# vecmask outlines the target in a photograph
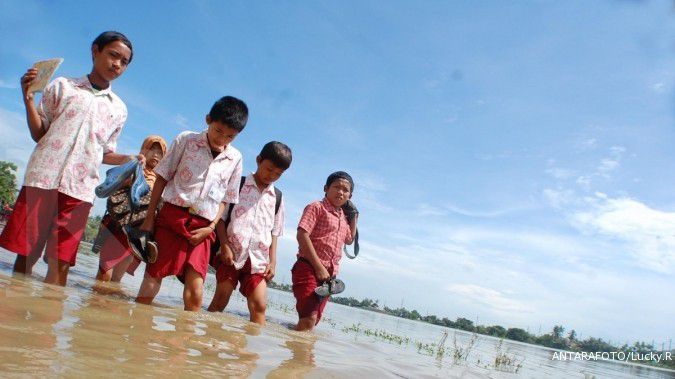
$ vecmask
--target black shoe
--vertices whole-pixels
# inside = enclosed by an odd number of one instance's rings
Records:
[[[339,279],[333,278],[323,283],[319,286],[315,288],[314,293],[321,297],[325,297],[343,292],[345,290],[345,286],[344,282]]]
[[[152,263],[156,262],[158,251],[156,242],[151,240],[152,234],[149,232],[130,227],[129,225],[125,225],[122,229],[126,237],[131,250],[132,255],[139,260],[148,263]]]

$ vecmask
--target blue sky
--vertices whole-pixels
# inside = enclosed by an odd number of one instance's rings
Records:
[[[675,48],[675,11],[668,1],[520,2],[240,2],[118,2],[104,6],[71,2],[1,1],[0,10],[0,159],[18,162],[21,174],[33,147],[25,123],[17,80],[36,59],[64,57],[57,75],[80,76],[90,71],[89,44],[98,33],[109,28],[125,32],[134,44],[134,61],[113,87],[129,107],[129,119],[119,143],[119,152],[135,153],[146,134],[160,134],[170,140],[182,130],[201,130],[210,105],[220,96],[232,95],[245,99],[251,111],[250,123],[234,143],[244,154],[246,171],[254,170],[254,157],[265,142],[279,139],[293,148],[294,163],[279,182],[287,205],[286,235],[280,244],[278,279],[288,281],[296,247],[295,228],[304,204],[321,198],[326,175],[338,169],[352,173],[356,182],[355,201],[361,212],[362,253],[357,260],[344,261],[342,272],[347,296],[376,298],[391,307],[402,305],[419,312],[545,332],[559,323],[582,334],[623,342],[639,339],[659,342],[675,337],[673,295],[675,287],[675,176],[673,172]],[[93,211],[101,214],[105,202],[98,200]]]

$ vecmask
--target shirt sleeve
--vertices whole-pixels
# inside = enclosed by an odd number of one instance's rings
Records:
[[[239,192],[242,173],[243,170],[242,165],[242,160],[243,159],[239,158],[235,165],[235,167],[227,181],[225,194],[221,202],[232,204],[238,203],[239,199]]]
[[[181,133],[175,138],[164,157],[160,160],[159,164],[155,167],[154,172],[159,175],[167,181],[171,180],[174,176],[184,152],[186,140],[187,139],[185,134]]]
[[[302,229],[308,233],[311,233],[316,225],[319,212],[320,203],[316,202],[306,206],[301,217],[301,218],[297,228]]]
[[[285,212],[285,208],[284,201],[282,196],[280,205],[277,214],[275,215],[273,227],[271,234],[278,237],[283,235],[284,224]]]
[[[61,78],[57,78],[44,88],[37,110],[42,122],[43,127],[46,132],[48,130],[55,115],[59,101],[58,100],[62,94],[63,86],[61,82]]]

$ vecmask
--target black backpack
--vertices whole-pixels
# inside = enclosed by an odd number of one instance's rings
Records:
[[[214,260],[220,249],[221,244],[216,234],[216,240],[212,243],[210,253],[210,262],[214,263]],[[282,191],[275,186],[274,188],[276,197],[275,210],[275,216],[277,215],[281,204],[282,196]],[[233,210],[235,204],[229,204],[227,212],[227,216],[224,222],[226,229],[230,222],[231,218],[231,214]],[[246,177],[242,176],[239,189],[240,193],[244,185]]]

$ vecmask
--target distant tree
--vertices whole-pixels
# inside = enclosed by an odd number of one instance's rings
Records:
[[[558,339],[562,338],[562,335],[565,329],[564,327],[560,325],[556,325],[553,329],[552,334],[554,338]]]
[[[490,326],[486,328],[485,329],[485,334],[493,336],[502,338],[506,336],[507,331],[504,327],[497,325],[493,325],[495,326]]]
[[[0,161],[0,205],[9,204],[13,204],[15,200],[17,188],[16,174],[17,166],[13,163],[5,161]]]
[[[576,333],[574,329],[573,329],[569,332],[568,337],[568,339],[571,341],[576,341]]]
[[[409,313],[409,318],[413,320],[418,320],[422,317],[421,316],[416,309]]]
[[[469,320],[470,319],[462,318],[461,317],[456,319],[455,323],[455,327],[459,329],[473,332],[474,328],[473,321]]]
[[[505,338],[510,339],[515,341],[526,342],[530,339],[530,334],[526,331],[522,329],[518,328],[509,328],[506,333]]]

